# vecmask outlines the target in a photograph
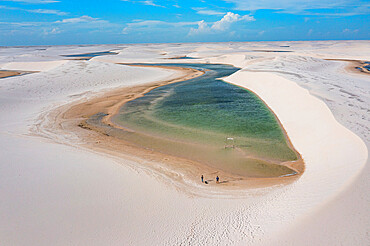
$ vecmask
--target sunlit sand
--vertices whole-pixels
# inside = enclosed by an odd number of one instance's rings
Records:
[[[317,41],[313,42],[289,42],[111,45],[82,47],[78,46],[45,47],[36,57],[32,53],[36,47],[23,47],[19,50],[4,48],[0,61],[0,70],[6,71],[0,79],[0,106],[1,114],[0,151],[2,158],[0,182],[0,197],[4,198],[0,204],[0,238],[7,245],[67,245],[71,244],[92,245],[96,244],[115,245],[208,245],[215,244],[226,245],[232,242],[236,245],[299,245],[302,241],[309,245],[351,245],[365,245],[368,241],[369,215],[368,210],[369,164],[368,157],[369,137],[368,126],[369,84],[370,76],[365,70],[370,57],[369,41]],[[171,64],[220,64],[234,66],[235,70],[217,79],[220,84],[212,89],[223,88],[224,92],[217,102],[230,98],[230,104],[238,97],[227,90],[238,87],[240,99],[250,97],[258,104],[276,129],[274,138],[247,127],[235,132],[230,131],[244,118],[233,118],[226,127],[211,124],[215,119],[205,113],[205,118],[195,113],[206,112],[204,104],[213,101],[203,94],[197,112],[172,112],[180,94],[170,94],[174,88],[183,94],[177,84],[193,79],[199,82],[205,73],[196,69],[172,67]],[[220,150],[225,151],[236,151],[248,159],[257,159],[285,169],[276,173],[258,172],[252,168],[224,166],[227,155],[218,155]],[[197,84],[190,84],[192,96],[185,104],[197,100]],[[214,117],[233,115],[236,103],[232,111],[216,111]],[[228,137],[233,139],[233,149],[225,149]],[[144,63],[149,66],[128,66],[133,63]],[[211,158],[202,159],[206,148]],[[211,104],[208,108],[213,109],[220,104]],[[141,113],[128,115],[137,109]],[[153,106],[147,110],[145,102]],[[127,136],[119,137],[123,130]],[[167,63],[167,67],[155,66]],[[201,174],[207,183],[201,182]],[[216,184],[216,175],[221,179]]]

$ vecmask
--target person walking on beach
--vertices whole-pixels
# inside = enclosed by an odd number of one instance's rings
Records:
[[[201,178],[202,184],[204,181],[204,176],[202,174]]]
[[[219,176],[217,176],[216,179],[216,183],[219,183]]]

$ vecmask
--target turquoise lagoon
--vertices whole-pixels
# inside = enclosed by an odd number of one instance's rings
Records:
[[[265,104],[254,94],[247,90],[225,82],[219,79],[230,75],[239,70],[233,66],[217,64],[172,64],[172,66],[187,67],[205,71],[204,75],[196,78],[159,87],[134,100],[127,102],[113,118],[114,122],[129,130],[120,130],[119,137],[143,148],[196,161],[231,173],[247,177],[276,177],[295,174],[294,170],[278,164],[283,162],[297,160],[297,153],[289,146],[288,141],[275,116]],[[233,144],[235,148],[228,148]]]

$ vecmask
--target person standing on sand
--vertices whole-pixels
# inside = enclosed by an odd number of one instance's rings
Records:
[[[219,177],[217,175],[216,179],[216,183],[219,183]]]
[[[202,174],[201,178],[202,184],[204,181],[204,176]]]

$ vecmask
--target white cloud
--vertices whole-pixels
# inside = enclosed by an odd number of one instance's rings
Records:
[[[0,9],[14,10],[19,10],[19,8],[4,6],[0,5]]]
[[[145,1],[141,1],[142,4],[143,2],[143,4],[157,7],[165,7],[157,4],[156,4],[151,0],[147,0]]]
[[[146,5],[158,7],[163,7],[164,9],[164,6],[156,4],[153,0],[145,0],[141,1],[129,0],[120,0],[125,2],[140,3]]]
[[[249,15],[246,15],[242,16],[238,14],[235,14],[231,12],[228,12],[222,19],[213,23],[214,24],[210,26],[203,20],[198,22],[198,27],[196,28],[191,28],[189,32],[189,35],[203,34],[207,33],[218,32],[223,32],[229,30],[232,24],[237,22],[246,21],[255,21],[254,17]]]
[[[211,10],[204,8],[191,8],[196,11],[197,11],[197,14],[208,15],[224,15],[225,13],[226,12],[221,12],[213,10]]]
[[[84,16],[73,18],[69,18],[53,22],[55,24],[59,26],[63,25],[63,30],[84,29],[89,29],[89,30],[93,29],[93,30],[101,32],[102,31],[106,32],[109,30],[113,30],[115,29],[120,30],[122,27],[122,25],[109,22],[109,21],[97,18],[94,18],[90,16],[84,15]]]
[[[95,18],[85,15],[80,17],[74,18],[72,18],[64,19],[60,21],[56,21],[55,23],[73,23],[90,22],[94,22],[100,20],[97,18]]]
[[[45,4],[52,3],[61,2],[57,0],[7,0],[10,1],[17,2],[21,2],[33,4]]]
[[[14,26],[21,27],[30,27],[39,26],[40,24],[40,22],[0,22],[0,25]]]
[[[282,13],[302,14],[305,15],[310,13],[305,10],[325,9],[341,9],[345,13],[351,13],[350,15],[369,13],[369,4],[356,0],[278,0],[280,1],[274,0],[223,0],[223,1],[235,4],[235,9],[240,10],[249,11],[253,11],[261,9],[268,9],[277,10]],[[324,16],[329,15],[336,15],[336,13],[332,14],[328,13],[320,12],[320,15]],[[344,14],[338,13],[339,15]]]
[[[136,20],[136,21],[129,23],[127,23],[125,28],[123,28],[122,33],[123,34],[128,34],[129,32],[144,29],[152,29],[156,27],[175,27],[192,26],[197,24],[197,22],[168,22],[157,20]]]
[[[0,24],[17,26],[24,27],[38,27],[57,28],[54,32],[64,25],[69,24],[70,24],[71,29],[74,24],[75,24],[75,26],[88,28],[89,27],[93,28],[98,27],[106,28],[107,27],[114,27],[116,28],[120,26],[120,25],[115,24],[108,21],[97,18],[94,18],[86,15],[81,17],[73,18],[69,18],[52,22],[0,22]],[[80,24],[82,25],[77,25]]]
[[[211,28],[212,29],[216,30],[220,30],[222,31],[228,29],[231,24],[235,22],[242,21],[255,21],[254,17],[249,15],[240,16],[239,14],[235,14],[231,12],[229,12],[219,21],[215,22]]]
[[[13,7],[5,6],[1,6],[0,4],[0,9],[12,10],[19,11],[23,11],[31,13],[48,14],[63,15],[67,15],[68,13],[57,10],[47,9],[25,9]]]
[[[191,28],[189,32],[190,37],[192,35],[194,35],[203,33],[207,33],[211,32],[211,29],[208,25],[204,20],[197,22],[198,26],[198,28]]]
[[[25,10],[25,11],[33,13],[46,14],[64,15],[67,15],[68,13],[57,10],[45,9],[37,9],[33,10]]]
[[[53,35],[61,33],[61,30],[60,29],[55,27],[55,28],[50,29],[48,30],[49,29],[44,29],[44,30],[43,34],[46,35]]]
[[[358,29],[352,30],[347,28],[345,30],[344,28],[342,32],[344,33],[348,33],[349,35],[349,33],[353,34],[358,32],[360,30]]]
[[[266,9],[280,9],[278,10],[287,9],[306,9],[311,8],[309,9],[321,8],[331,6],[341,1],[335,0],[324,0],[326,1],[320,0],[282,0],[278,1],[274,0],[257,0],[259,1],[251,0],[246,0],[242,1],[238,0],[225,0],[223,1],[234,3],[238,10],[248,10],[253,11],[251,10]]]

